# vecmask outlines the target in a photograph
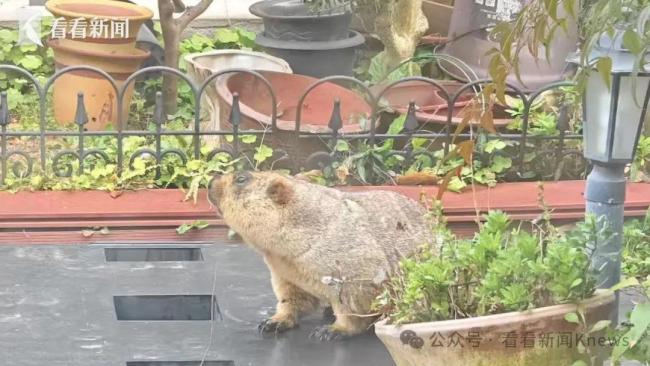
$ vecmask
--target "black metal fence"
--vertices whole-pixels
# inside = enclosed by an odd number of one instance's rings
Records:
[[[55,177],[67,177],[83,173],[92,157],[115,165],[119,176],[132,167],[138,156],[146,156],[159,164],[172,155],[185,163],[190,159],[212,159],[221,152],[235,158],[247,153],[238,140],[245,135],[277,136],[282,145],[272,146],[274,166],[299,170],[325,167],[340,159],[341,152],[335,148],[340,139],[351,143],[362,141],[368,146],[375,146],[389,139],[403,142],[393,146],[386,156],[399,156],[400,169],[407,169],[419,158],[426,157],[430,163],[440,159],[431,145],[415,147],[408,142],[418,139],[437,142],[437,147],[443,155],[449,152],[452,143],[481,135],[485,141],[497,139],[511,142],[508,148],[497,151],[476,151],[475,159],[489,161],[495,153],[508,156],[512,163],[502,179],[541,179],[580,178],[587,168],[579,145],[580,133],[569,125],[569,112],[572,107],[565,100],[555,104],[556,134],[531,134],[531,118],[533,105],[549,91],[559,91],[573,85],[567,82],[551,84],[531,94],[526,94],[515,86],[509,85],[509,94],[519,99],[521,104],[518,130],[499,129],[496,133],[479,132],[476,127],[459,131],[455,106],[468,93],[474,93],[490,81],[481,80],[463,85],[451,94],[440,81],[421,77],[410,77],[388,84],[381,92],[373,91],[362,81],[349,77],[331,77],[319,80],[304,91],[298,102],[293,131],[278,128],[278,100],[271,84],[262,74],[251,70],[233,69],[216,73],[199,85],[177,70],[164,67],[153,67],[140,70],[131,76],[119,87],[115,80],[104,71],[90,67],[74,66],[58,71],[42,85],[26,70],[10,65],[0,65],[0,72],[10,72],[31,82],[38,97],[39,131],[20,131],[12,122],[12,113],[6,91],[0,91],[0,186],[10,176],[30,177],[39,167],[41,173]],[[79,93],[76,100],[70,100],[71,108],[75,108],[75,130],[47,128],[48,93],[56,80],[65,74],[79,71],[94,73],[110,82],[117,97],[117,117],[115,131],[87,131],[85,126],[88,122],[83,93]],[[167,130],[161,91],[156,92],[153,117],[154,130],[132,130],[121,113],[127,88],[146,75],[171,74],[188,84],[195,102],[193,120],[185,130]],[[201,100],[208,86],[222,76],[234,73],[246,73],[261,81],[270,96],[270,125],[257,129],[245,129],[241,127],[243,116],[238,95],[234,92],[227,127],[217,131],[201,130]],[[304,101],[314,90],[325,83],[345,84],[363,96],[370,107],[369,125],[361,133],[347,134],[343,132],[344,120],[340,112],[341,103],[346,101],[331,100],[332,111],[327,130],[313,133],[302,130]],[[407,112],[403,129],[397,134],[387,132],[381,117],[386,113],[385,93],[403,83],[424,83],[436,90],[447,103],[446,122],[433,128],[416,117],[420,107],[413,101],[404,107]],[[117,153],[112,156],[100,149],[87,147],[87,139],[105,136],[115,142]],[[151,140],[151,147],[141,149],[124,156],[124,140],[131,136],[140,136]],[[189,149],[165,148],[161,142],[165,136],[178,136],[192,140]],[[233,136],[228,143],[215,147],[207,154],[201,151],[206,138],[212,136]],[[54,138],[71,138],[77,141],[72,147],[48,147],[47,141]],[[38,143],[29,151],[10,142],[21,138],[30,138]],[[315,139],[321,142],[317,151],[301,151],[302,143]],[[158,178],[161,174],[159,166],[155,173]]]

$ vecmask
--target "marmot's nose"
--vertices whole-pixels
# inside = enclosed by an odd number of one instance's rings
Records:
[[[221,197],[223,193],[223,188],[222,175],[214,175],[208,184],[208,199],[214,206],[218,206]]]

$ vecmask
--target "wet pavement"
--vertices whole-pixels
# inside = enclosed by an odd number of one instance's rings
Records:
[[[3,366],[76,366],[99,365],[132,366],[198,366],[205,355],[204,366],[249,365],[360,365],[385,366],[394,365],[380,341],[371,334],[342,342],[324,343],[308,339],[308,334],[317,326],[325,322],[320,314],[305,319],[298,329],[279,336],[264,337],[257,332],[258,322],[272,314],[275,302],[269,280],[269,274],[260,256],[244,245],[230,244],[192,245],[200,250],[200,254],[178,251],[156,252],[150,251],[105,253],[105,248],[139,248],[143,246],[32,246],[0,247],[0,353]],[[214,292],[219,311],[210,307],[210,295]],[[182,259],[186,261],[141,261],[139,260]]]

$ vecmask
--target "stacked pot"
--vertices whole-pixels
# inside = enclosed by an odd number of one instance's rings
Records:
[[[358,48],[365,42],[364,38],[360,33],[350,30],[352,15],[348,8],[334,9],[318,13],[302,0],[266,0],[253,4],[249,9],[251,13],[262,18],[264,23],[264,31],[257,36],[256,42],[272,55],[283,59],[288,62],[295,73],[320,78],[333,75],[352,75]]]
[[[147,8],[124,2],[108,0],[49,0],[45,7],[51,12],[56,20],[53,26],[53,33],[48,45],[53,49],[57,71],[70,66],[91,66],[102,70],[111,75],[120,88],[129,76],[135,72],[150,55],[149,51],[142,50],[136,47],[136,38],[140,28],[146,21],[152,18],[153,13]],[[85,109],[88,116],[88,123],[84,126],[89,130],[104,130],[110,125],[114,125],[118,122],[117,95],[111,83],[98,74],[87,70],[79,70],[65,73],[56,80],[53,87],[54,111],[55,120],[62,125],[74,122],[77,94],[83,92]],[[131,83],[124,95],[121,113],[124,122],[128,115],[129,103],[133,93],[133,84]]]

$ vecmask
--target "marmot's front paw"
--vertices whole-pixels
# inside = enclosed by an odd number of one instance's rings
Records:
[[[258,326],[258,331],[261,333],[279,333],[295,328],[296,324],[287,320],[278,321],[273,319],[272,317],[261,322]]]
[[[347,338],[347,335],[339,331],[334,329],[333,327],[328,325],[329,326],[323,326],[315,328],[310,334],[310,338],[322,341],[334,341],[342,339]]]

